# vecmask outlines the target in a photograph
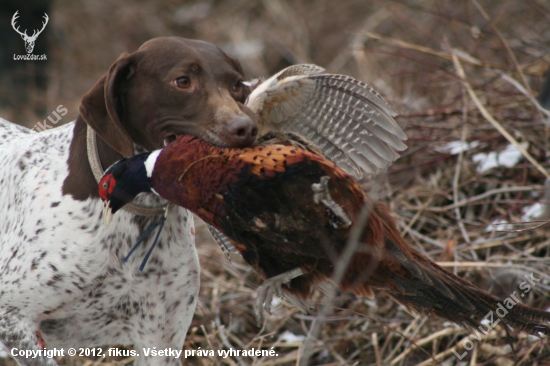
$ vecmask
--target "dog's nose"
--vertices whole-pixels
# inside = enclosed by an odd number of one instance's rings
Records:
[[[258,134],[258,126],[254,120],[247,116],[241,116],[234,119],[229,123],[228,127],[229,139],[232,147],[236,147],[240,148],[249,146],[253,144]]]

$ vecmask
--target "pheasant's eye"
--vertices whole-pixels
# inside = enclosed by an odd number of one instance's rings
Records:
[[[242,89],[243,84],[241,80],[240,80],[235,83],[236,84],[232,87],[232,91],[236,93],[240,93]]]
[[[102,185],[103,190],[107,190],[108,186],[108,184],[105,180]]]
[[[178,88],[185,89],[189,88],[191,83],[188,77],[180,77],[173,81]]]

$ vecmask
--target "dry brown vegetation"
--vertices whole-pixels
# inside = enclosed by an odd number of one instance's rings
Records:
[[[325,67],[331,72],[349,74],[376,87],[401,112],[397,120],[409,136],[409,148],[379,183],[381,199],[390,205],[406,238],[413,247],[475,284],[503,298],[516,291],[524,275],[532,273],[542,281],[521,300],[535,308],[550,308],[550,241],[547,229],[535,222],[521,224],[524,207],[544,200],[544,184],[549,172],[549,113],[537,109],[534,101],[550,63],[550,4],[544,0],[464,1],[265,0],[203,1],[115,1],[57,0],[50,18],[55,30],[52,37],[50,83],[47,92],[35,97],[53,109],[63,103],[71,112],[66,121],[76,116],[79,99],[122,52],[131,51],[151,37],[169,35],[203,39],[217,44],[241,60],[248,76],[269,75],[292,63],[312,62]],[[343,365],[550,365],[549,341],[514,333],[509,341],[503,329],[494,329],[460,361],[452,352],[463,353],[462,341],[472,332],[438,319],[413,316],[381,292],[373,301],[342,293],[326,305],[330,312],[323,319],[317,315],[325,300],[316,296],[317,309],[306,315],[282,301],[262,329],[256,326],[253,314],[256,290],[261,281],[238,256],[229,263],[201,223],[197,224],[197,246],[202,266],[200,300],[184,348],[188,350],[276,349],[277,357],[191,357],[184,360],[189,365]],[[471,157],[480,152],[502,151],[509,143],[526,145],[524,157],[513,168],[499,167],[480,173]],[[452,141],[480,141],[478,147],[454,156],[437,149]],[[513,223],[513,230],[487,232],[486,226],[497,219]],[[65,358],[58,362],[69,365],[93,365],[93,359]],[[32,127],[34,118],[22,122],[20,111],[4,111],[14,120]],[[127,364],[132,359],[98,359],[97,364]],[[285,333],[307,338],[307,342],[282,340]],[[320,332],[310,334],[314,324],[321,322]],[[14,362],[0,359],[0,365]],[[303,351],[311,357],[306,363]]]

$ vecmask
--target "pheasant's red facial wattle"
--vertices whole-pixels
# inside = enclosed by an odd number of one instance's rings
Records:
[[[105,201],[108,201],[111,194],[116,184],[116,181],[111,173],[106,175],[100,180],[99,185],[99,194],[101,198]]]

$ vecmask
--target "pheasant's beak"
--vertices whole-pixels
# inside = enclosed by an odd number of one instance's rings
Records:
[[[113,217],[112,209],[111,209],[110,205],[110,201],[106,201],[104,202],[103,215],[103,221],[106,227],[108,227]]]

